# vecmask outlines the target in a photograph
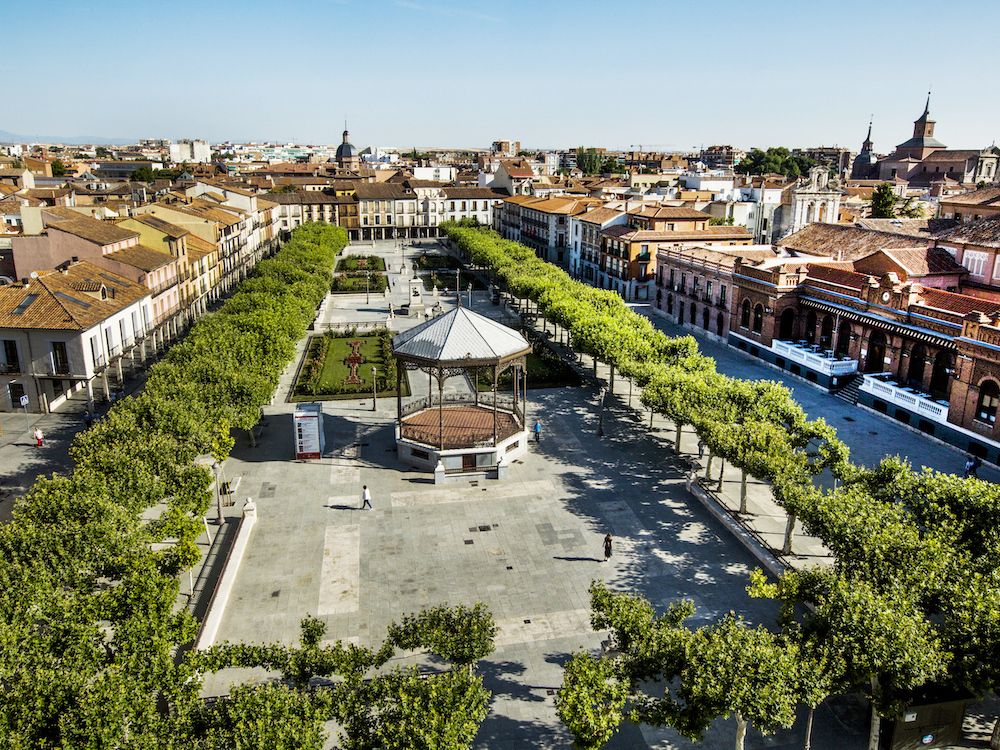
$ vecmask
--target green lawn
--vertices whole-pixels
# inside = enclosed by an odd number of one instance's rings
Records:
[[[326,336],[314,336],[310,342],[306,357],[294,390],[293,400],[315,400],[353,398],[371,396],[372,390],[372,365],[376,367],[378,379],[378,395],[383,396],[396,396],[395,372],[386,366],[386,360],[381,343],[382,337],[376,333],[337,338]],[[344,383],[351,376],[351,367],[346,361],[353,353],[352,341],[362,341],[357,353],[365,360],[357,368],[357,374],[360,384]],[[315,390],[312,389],[314,365],[319,358],[323,363]],[[409,395],[405,376],[403,382],[403,395]]]
[[[384,261],[381,257],[373,255],[366,256],[358,255],[348,255],[342,257],[335,268],[335,274],[351,271],[365,271],[365,270],[385,272],[385,265]]]
[[[335,275],[331,281],[331,293],[363,293],[367,291],[371,293],[382,293],[387,286],[388,282],[386,275],[374,273],[368,278],[364,275],[347,276],[343,274]]]
[[[569,365],[553,357],[532,353],[527,356],[528,389],[560,387],[575,387],[581,385],[581,379]],[[499,383],[499,391],[512,391],[513,376],[510,369],[501,375]],[[488,378],[480,376],[478,386],[480,391],[492,391],[492,385]]]

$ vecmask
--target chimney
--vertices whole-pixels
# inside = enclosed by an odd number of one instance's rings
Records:
[[[74,264],[79,262],[78,256],[72,256],[71,259],[71,263],[73,263]]]

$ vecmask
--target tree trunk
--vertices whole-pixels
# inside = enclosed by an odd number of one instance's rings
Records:
[[[612,363],[610,366],[610,386],[609,390],[610,394],[614,395],[615,375],[615,367]]]
[[[808,715],[804,746],[803,750],[811,750],[811,736],[815,707],[810,706]]]
[[[653,421],[654,411],[651,407],[650,412],[650,418],[649,429],[652,430],[653,426]]]
[[[741,484],[740,507],[739,513],[743,514],[747,514],[747,474],[745,470],[741,470]]]
[[[787,519],[784,542],[781,553],[786,555],[792,553],[792,543],[794,528],[797,518],[795,514],[789,514]]]
[[[598,361],[595,355],[593,358],[593,374],[596,379],[597,376],[597,371]]]
[[[744,743],[747,730],[748,722],[739,712],[733,712],[737,722],[737,729],[735,745],[735,750],[744,750]]]
[[[676,425],[675,452],[679,455],[680,454],[681,446],[682,426],[679,422]]]
[[[871,750],[878,750],[880,736],[881,720],[872,699],[871,704],[871,716],[868,748]],[[877,676],[871,676],[872,695],[877,691],[879,684]]]
[[[710,451],[708,457],[705,474],[705,481],[709,480],[711,475],[711,471],[714,459],[714,455]]]
[[[719,486],[719,491],[721,492],[722,487],[725,468],[725,459],[720,457],[720,469],[718,482]]]

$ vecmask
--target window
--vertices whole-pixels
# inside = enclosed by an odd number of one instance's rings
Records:
[[[761,333],[763,322],[763,307],[761,304],[757,304],[754,309],[753,332],[756,333]]]
[[[455,201],[450,201],[450,210],[453,211],[455,210]]]
[[[980,395],[976,411],[976,419],[981,422],[987,423],[991,425],[995,423],[998,405],[1000,402],[1000,387],[994,380],[986,380],[980,387]]]
[[[744,300],[742,307],[741,322],[741,328],[749,328],[750,324],[751,310],[751,304],[749,300]]]
[[[985,264],[988,257],[987,253],[982,251],[966,250],[963,255],[963,259],[962,264],[968,269],[971,276],[985,278]]]
[[[685,293],[686,293],[686,273],[682,273],[681,275],[680,290]]]

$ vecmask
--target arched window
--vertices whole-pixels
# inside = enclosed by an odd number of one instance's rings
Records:
[[[761,304],[757,304],[754,309],[753,328],[753,333],[761,333],[763,324],[763,307]]]
[[[747,299],[742,303],[741,326],[743,328],[750,328],[751,308],[751,302]]]
[[[980,387],[980,394],[976,412],[976,418],[977,420],[991,425],[995,423],[997,414],[998,404],[1000,404],[1000,387],[995,380],[985,380]]]
[[[693,326],[696,322],[696,316],[697,308],[695,304],[691,304],[690,311],[690,322]]]
[[[674,301],[671,293],[667,298],[667,310],[668,314],[673,314],[673,305]]]

